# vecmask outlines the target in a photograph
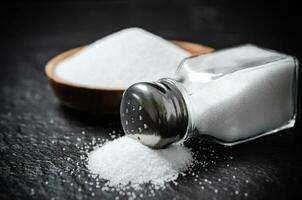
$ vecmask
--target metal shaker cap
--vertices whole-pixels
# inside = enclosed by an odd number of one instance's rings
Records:
[[[140,141],[144,144],[152,148],[163,148],[172,143],[178,141],[183,138],[186,133],[188,125],[188,111],[183,96],[177,87],[164,79],[160,79],[162,80],[152,83],[145,82],[137,83],[131,86],[124,92],[120,108],[120,113],[121,121],[125,134]]]

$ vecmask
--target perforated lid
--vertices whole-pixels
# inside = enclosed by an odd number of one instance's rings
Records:
[[[163,148],[168,145],[181,139],[185,135],[188,124],[188,115],[186,105],[180,91],[172,84],[163,79],[154,83],[149,83],[143,82],[134,84],[125,91],[122,98],[120,110],[121,121],[125,134],[131,137],[133,137],[139,140],[146,145],[153,148]]]

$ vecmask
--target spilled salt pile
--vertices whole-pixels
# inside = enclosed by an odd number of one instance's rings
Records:
[[[173,76],[179,64],[183,58],[190,56],[190,54],[182,49],[176,46],[170,42],[158,36],[139,28],[128,28],[110,35],[99,40],[86,47],[75,55],[70,57],[59,63],[55,70],[56,75],[60,78],[66,81],[86,86],[95,87],[105,87],[114,89],[119,88],[125,88],[137,82],[148,81],[155,81],[161,78]]]
[[[238,163],[233,161],[235,158],[226,151],[225,147],[213,146],[204,140],[199,140],[191,138],[187,145],[195,147],[189,150],[185,147],[175,145],[170,147],[166,154],[162,151],[152,150],[143,146],[138,146],[140,143],[130,138],[124,138],[122,132],[113,131],[108,133],[109,138],[99,137],[93,137],[87,140],[89,136],[82,132],[83,136],[76,141],[76,146],[79,150],[81,162],[74,163],[75,168],[66,168],[70,174],[84,184],[75,184],[71,183],[70,187],[78,191],[78,195],[87,195],[87,189],[90,193],[91,197],[102,199],[105,197],[118,200],[123,199],[173,199],[179,192],[187,191],[188,186],[196,192],[200,189],[200,194],[204,194],[204,191],[208,192],[212,192],[214,199],[229,194],[230,198],[247,197],[250,195],[246,189],[253,182],[251,174],[246,174],[243,168],[238,167]],[[175,177],[170,179],[160,178],[155,181],[152,177],[151,184],[145,184],[141,185],[132,183],[126,184],[129,180],[137,180],[134,174],[140,175],[144,178],[152,176],[142,172],[156,173],[156,170],[165,171],[165,177],[173,177],[173,170]],[[170,167],[167,163],[178,163],[171,166],[179,166],[187,160],[186,164],[179,168]],[[163,157],[173,158],[161,163],[157,160]],[[131,144],[133,144],[138,147],[129,147],[132,151],[124,149]],[[181,176],[177,178],[176,168],[180,169]],[[136,160],[141,160],[149,164],[148,166]],[[171,153],[171,147],[178,152]],[[115,148],[119,148],[121,154],[118,154]],[[107,174],[101,170],[101,168],[106,169]],[[71,164],[74,159],[67,159]],[[231,182],[236,181],[236,184],[228,184]],[[123,178],[118,179],[114,176],[119,176]],[[123,147],[117,144],[124,143]],[[89,172],[87,175],[86,168],[88,168]],[[129,174],[126,179],[124,174]],[[160,165],[165,168],[161,170]],[[143,150],[145,153],[138,153]],[[180,154],[178,158],[175,154]],[[149,160],[149,155],[153,155]],[[137,166],[144,167],[138,169]],[[172,182],[165,184],[169,180]],[[155,157],[157,161],[153,162]],[[98,158],[102,157],[103,161]],[[156,156],[156,152],[160,152]]]
[[[154,188],[163,188],[166,182],[176,180],[179,175],[185,172],[193,162],[193,156],[189,149],[181,145],[175,144],[165,149],[155,150],[148,147],[136,140],[125,136],[107,143],[91,152],[88,156],[88,169],[100,178],[107,180],[107,185],[114,187],[121,187],[129,185],[134,188],[139,188],[141,184],[150,183],[156,187]]]

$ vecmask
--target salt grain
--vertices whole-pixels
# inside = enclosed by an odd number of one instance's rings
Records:
[[[160,188],[164,187],[165,183],[177,179],[177,177],[187,169],[193,161],[192,153],[186,147],[179,145],[172,145],[166,149],[154,150],[142,144],[137,140],[124,136],[106,144],[101,147],[96,149],[89,154],[88,159],[88,168],[91,172],[108,181],[108,186],[125,187],[126,185],[130,185],[134,188],[139,188],[140,184],[149,183]]]
[[[128,28],[110,35],[99,40],[86,47],[75,55],[59,63],[55,71],[58,77],[66,81],[92,87],[126,88],[134,83],[144,81],[155,81],[164,77],[172,77],[181,60],[191,55],[189,53],[167,41],[162,38],[157,36],[142,29],[136,28]]]

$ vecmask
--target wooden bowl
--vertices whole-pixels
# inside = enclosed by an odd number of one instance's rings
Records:
[[[75,54],[80,51],[84,47],[79,47],[64,52],[58,55],[53,58],[46,64],[45,71],[49,82],[55,94],[62,103],[67,106],[74,109],[91,113],[101,115],[112,115],[119,114],[119,108],[121,99],[124,89],[112,89],[96,87],[90,87],[78,84],[68,82],[61,79],[54,73],[56,67],[58,63],[67,58]],[[171,41],[176,45],[191,53],[192,55],[196,55],[211,52],[215,49],[202,45],[188,42],[180,41]]]

